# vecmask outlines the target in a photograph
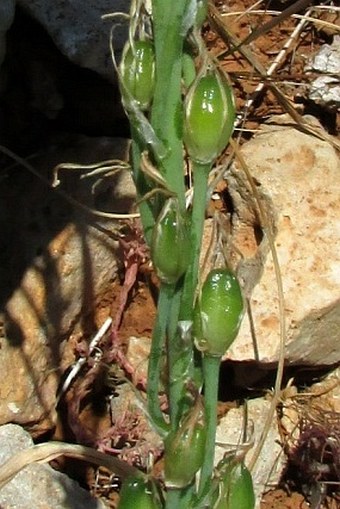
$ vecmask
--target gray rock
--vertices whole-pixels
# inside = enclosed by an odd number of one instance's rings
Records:
[[[330,144],[286,125],[268,125],[252,140],[242,147],[242,153],[254,179],[263,204],[267,209],[275,236],[275,241],[283,282],[287,335],[285,354],[286,364],[331,365],[340,361],[339,339],[340,323],[340,255],[338,247],[340,231],[340,156]],[[273,263],[267,240],[260,228],[253,199],[243,171],[236,165],[227,177],[229,190],[234,206],[233,221],[229,257],[234,267],[238,266],[238,274],[249,298],[254,330],[253,334],[248,314],[244,319],[238,337],[226,357],[236,360],[255,360],[266,366],[278,361],[279,344],[278,295]]]
[[[17,0],[18,4],[43,26],[61,52],[71,61],[80,66],[93,70],[112,81],[114,78],[114,74],[109,47],[110,30],[113,23],[113,19],[105,20],[101,19],[103,15],[119,11],[127,13],[129,9],[129,2],[122,0],[98,0],[84,4],[83,0],[75,0],[68,2],[61,0]],[[125,42],[127,34],[126,30],[119,28],[115,32],[114,42],[116,50],[121,51]]]
[[[329,108],[340,108],[340,36],[335,36],[331,45],[325,44],[321,47],[317,54],[310,60],[304,70],[307,72],[311,70],[323,74],[311,82],[309,87],[309,91],[308,95],[309,99],[322,106]]]
[[[14,18],[15,8],[15,0],[3,0],[0,4],[0,69],[6,53],[6,34],[12,23]],[[1,79],[1,73],[0,76]]]
[[[56,471],[47,465],[35,463],[27,466],[21,471],[8,483],[0,490],[0,504],[2,509],[105,509],[104,504],[99,500],[94,499],[88,492],[79,486],[79,484],[64,474]],[[19,426],[11,424],[0,427],[0,463],[2,464],[18,452],[27,449],[33,445],[30,435]]]

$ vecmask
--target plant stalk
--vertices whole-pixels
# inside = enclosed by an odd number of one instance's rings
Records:
[[[207,202],[208,177],[211,168],[211,164],[205,164],[193,163],[194,185],[194,192],[192,213],[191,226],[191,241],[192,247],[189,268],[185,276],[183,295],[180,320],[192,320],[192,316],[194,303],[195,294],[198,282],[199,263],[200,259],[201,248],[204,226],[205,214]]]
[[[185,210],[185,185],[183,175],[183,147],[182,140],[183,124],[181,91],[183,41],[186,34],[182,33],[183,18],[188,4],[188,0],[176,0],[176,2],[169,2],[169,0],[153,0],[152,5],[154,26],[153,24],[155,46],[156,66],[156,81],[151,114],[151,123],[156,135],[165,145],[168,149],[167,155],[162,159],[157,161],[159,171],[163,174],[171,190],[176,193],[181,211]]]
[[[161,364],[166,344],[166,337],[167,327],[171,311],[174,289],[173,285],[162,284],[160,288],[157,307],[157,314],[155,324],[153,330],[148,369],[147,392],[148,411],[153,424],[162,436],[168,429],[168,425],[165,420],[162,412],[160,408],[159,397],[159,388],[160,382]]]
[[[195,487],[191,484],[185,488],[173,489],[169,489],[167,493],[165,509],[188,509],[190,506],[190,502],[192,498],[193,488]]]
[[[198,493],[199,497],[206,492],[207,484],[211,482],[213,472],[215,451],[216,432],[217,422],[217,414],[218,394],[219,372],[221,358],[212,356],[204,355],[203,360],[204,388],[204,406],[207,434],[206,439],[204,461],[201,469]]]

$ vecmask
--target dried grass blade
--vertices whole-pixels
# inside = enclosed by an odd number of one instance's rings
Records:
[[[14,478],[14,476],[27,466],[33,463],[46,463],[60,456],[66,456],[71,457],[92,463],[98,466],[103,466],[107,468],[124,479],[128,476],[138,474],[139,470],[117,458],[88,447],[76,444],[70,444],[63,442],[56,442],[52,441],[47,443],[36,445],[28,449],[20,451],[4,463],[0,468],[0,489]]]
[[[267,238],[273,260],[275,274],[277,286],[279,309],[279,354],[275,384],[273,397],[265,421],[259,442],[256,445],[252,456],[248,465],[250,470],[253,469],[259,457],[275,414],[278,403],[280,399],[282,381],[284,368],[286,336],[285,305],[281,272],[273,234],[267,215],[266,211],[263,206],[252,176],[245,160],[237,144],[232,139],[230,142],[243,171],[245,172],[251,190],[257,204],[259,217],[263,230]]]

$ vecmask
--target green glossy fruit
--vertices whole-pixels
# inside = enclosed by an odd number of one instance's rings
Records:
[[[189,259],[188,255],[190,248],[190,241],[188,225],[185,217],[180,212],[177,200],[174,198],[169,198],[164,205],[155,225],[153,230],[151,244],[151,258],[158,275],[162,282],[170,284],[176,283],[180,277],[184,274],[187,268]]]
[[[127,478],[123,483],[120,493],[120,497],[117,509],[161,509],[162,507],[157,490],[153,482],[142,476],[138,476]]]
[[[212,162],[226,146],[233,131],[235,116],[235,108],[232,90],[224,74],[217,70],[211,70],[205,75],[197,78],[190,88],[185,101],[184,140],[188,153],[192,160],[205,164]]]
[[[227,269],[214,269],[208,275],[203,285],[195,306],[193,331],[197,348],[207,355],[216,356],[222,356],[227,350],[237,336],[244,312],[244,304],[240,286],[236,277]]]
[[[124,86],[121,86],[123,99],[128,100],[124,89],[125,87],[142,110],[147,109],[150,105],[153,97],[155,82],[155,56],[153,42],[146,40],[144,41],[135,41],[132,48],[128,42],[124,49],[122,59],[120,66],[121,78]]]
[[[199,422],[192,423],[188,420],[175,432],[170,432],[165,441],[164,460],[165,482],[167,487],[174,488],[181,488],[186,486],[191,483],[195,475],[201,467],[203,463],[205,447],[206,433],[205,426]]]
[[[223,473],[223,477],[221,479],[218,498],[213,508],[214,509],[254,509],[255,505],[255,497],[252,479],[250,472],[246,467],[243,462],[239,462],[231,461]]]

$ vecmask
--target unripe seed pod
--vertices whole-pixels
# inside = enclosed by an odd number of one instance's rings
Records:
[[[150,106],[153,96],[155,81],[155,56],[153,43],[148,40],[144,41],[135,41],[132,48],[128,42],[124,48],[121,62],[119,67],[122,81],[121,88],[123,99],[128,100],[124,91],[125,87],[138,104],[141,110],[145,110]]]
[[[161,509],[162,505],[157,491],[153,481],[149,480],[141,475],[142,476],[128,477],[123,483],[120,493],[120,497],[117,509]]]
[[[235,461],[231,460],[229,464],[225,468],[220,482],[218,499],[212,509],[254,509],[255,505],[255,496],[251,474],[243,462]]]
[[[162,282],[170,284],[176,283],[181,276],[185,273],[188,265],[188,253],[190,249],[190,241],[187,220],[180,212],[177,199],[172,197],[166,200],[153,229],[151,244],[151,258],[158,275]]]
[[[199,75],[190,88],[185,101],[184,116],[185,114],[184,127],[184,140],[188,153],[192,160],[204,164],[211,163],[226,146],[232,133],[235,119],[235,109],[233,96],[231,87],[228,82],[226,77],[222,71],[214,69],[208,71],[204,76]]]
[[[190,484],[195,475],[202,466],[204,457],[206,436],[206,429],[202,421],[199,421],[195,415],[195,410],[190,414],[184,420],[177,431],[169,433],[164,443],[165,448],[164,453],[164,461],[165,483],[168,488],[182,488]]]
[[[227,350],[237,336],[244,312],[244,305],[241,290],[237,278],[227,269],[213,269],[208,275],[203,285],[195,306],[193,330],[197,348],[207,355],[216,356],[222,356]]]

